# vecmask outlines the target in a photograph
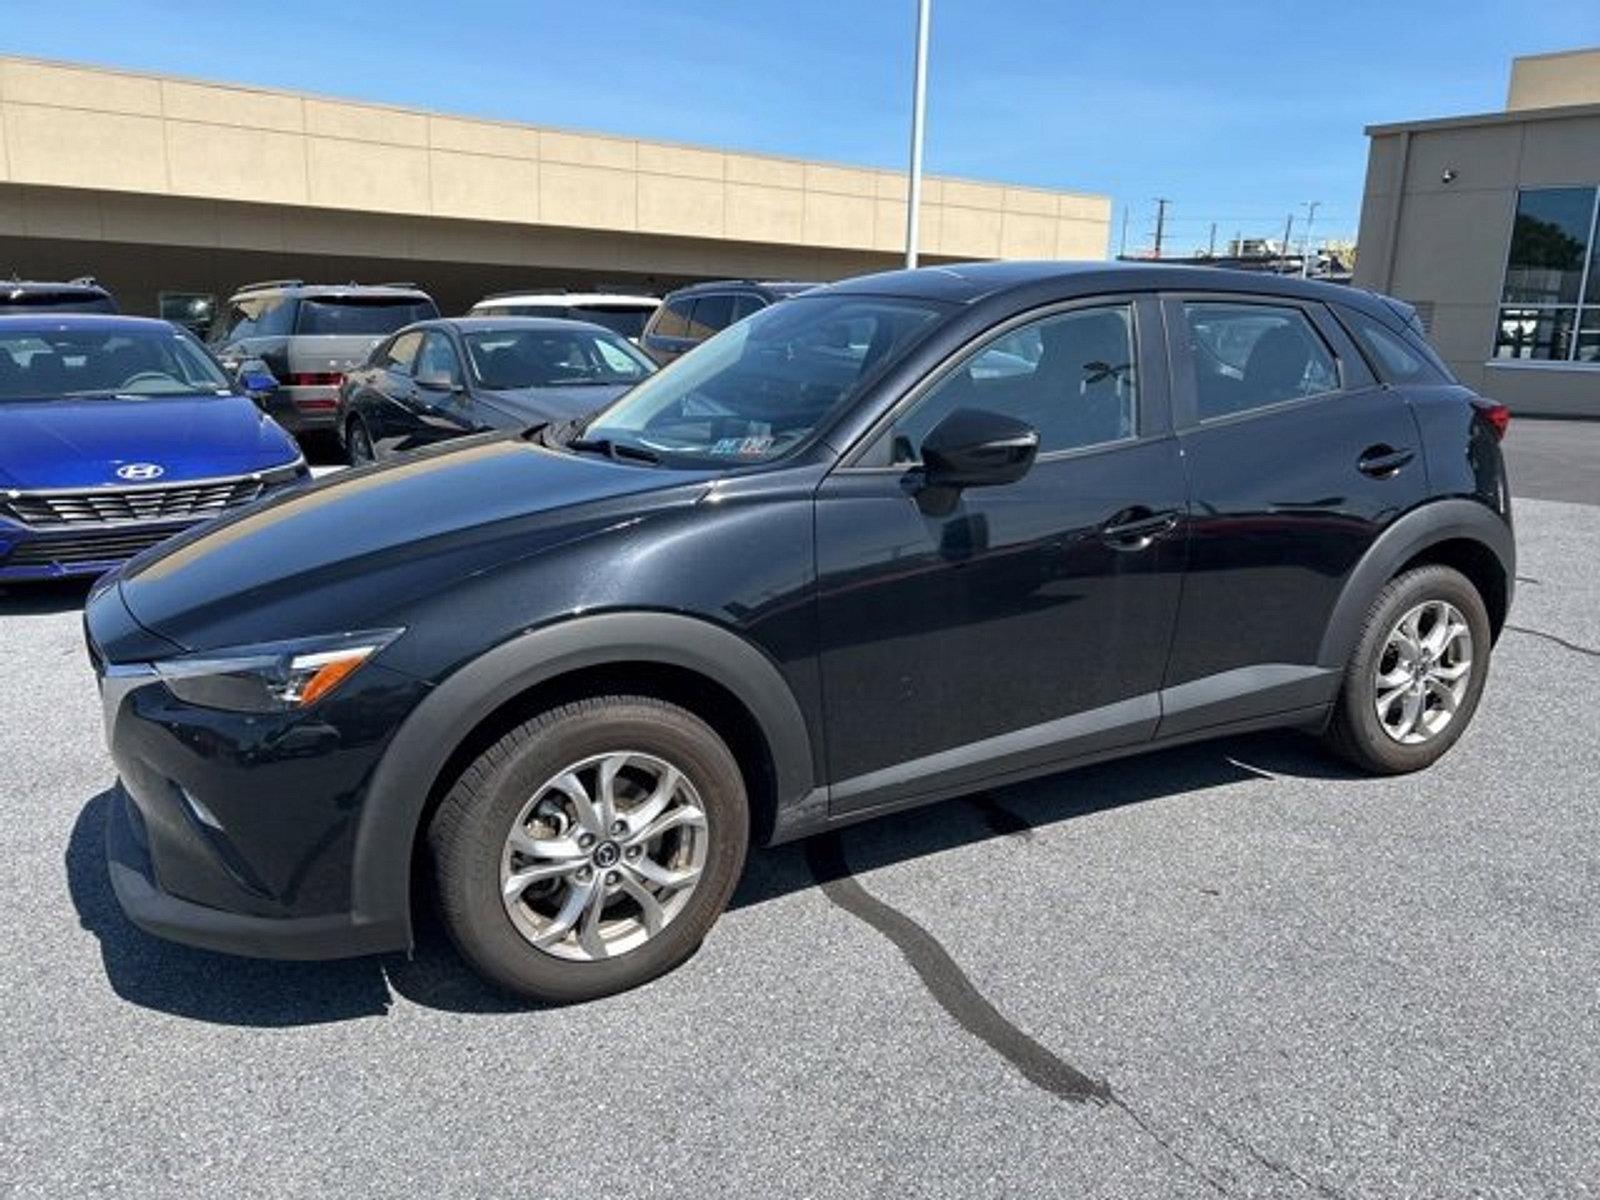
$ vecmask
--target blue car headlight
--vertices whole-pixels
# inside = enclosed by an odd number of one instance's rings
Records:
[[[272,487],[303,479],[309,477],[309,468],[303,455],[297,455],[295,459],[289,463],[260,472],[260,477],[264,485]]]
[[[335,690],[401,633],[400,628],[347,633],[214,651],[154,663],[157,674],[176,698],[197,706],[246,713],[285,713],[307,708]]]

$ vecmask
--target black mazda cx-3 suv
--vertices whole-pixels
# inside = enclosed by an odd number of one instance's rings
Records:
[[[121,789],[107,836],[112,882],[128,915],[151,932],[228,952],[321,958],[409,947],[415,875],[429,876],[446,924],[468,961],[503,986],[542,1000],[581,1000],[640,983],[687,959],[718,917],[748,849],[984,786],[1204,737],[1281,725],[1316,731],[1343,757],[1372,772],[1411,772],[1443,755],[1473,719],[1512,595],[1514,546],[1499,440],[1507,413],[1453,381],[1402,304],[1354,289],[1192,268],[1013,262],[864,277],[802,295],[741,322],[589,419],[472,437],[395,463],[353,471],[169,541],[98,585],[85,616]]]

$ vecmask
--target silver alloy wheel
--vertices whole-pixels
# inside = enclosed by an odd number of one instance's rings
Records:
[[[659,757],[635,751],[616,751],[583,759],[559,772],[533,793],[513,823],[501,856],[500,883],[504,906],[517,931],[537,949],[567,960],[592,961],[615,957],[637,948],[660,932],[683,910],[704,870],[708,847],[706,815],[691,781],[677,768]]]
[[[1442,600],[1429,600],[1412,608],[1401,617],[1388,634],[1375,669],[1375,707],[1380,724],[1391,738],[1404,745],[1418,745],[1436,738],[1452,721],[1468,693],[1473,665],[1473,639],[1466,619],[1456,607]]]

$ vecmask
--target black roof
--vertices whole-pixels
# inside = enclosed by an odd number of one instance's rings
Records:
[[[816,294],[877,294],[971,304],[1006,293],[1035,289],[1057,291],[1062,297],[1099,292],[1172,290],[1252,293],[1348,303],[1393,314],[1393,302],[1369,292],[1343,285],[1263,273],[1151,262],[1008,261],[970,263],[892,271],[856,277],[830,285]]]
[[[779,280],[764,281],[751,279],[728,279],[697,282],[675,290],[667,298],[697,294],[703,292],[754,291],[770,296],[792,296],[824,285],[814,282]]]

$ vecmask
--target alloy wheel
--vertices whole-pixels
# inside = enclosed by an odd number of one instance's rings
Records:
[[[504,907],[518,933],[534,947],[558,958],[582,961],[604,960],[634,950],[661,932],[685,907],[705,868],[708,846],[706,814],[693,785],[680,769],[654,755],[631,751],[615,751],[582,759],[557,773],[532,794],[512,825],[501,855],[500,884]]]
[[[1375,708],[1380,724],[1391,739],[1405,745],[1417,745],[1433,740],[1449,726],[1468,695],[1473,669],[1473,639],[1467,620],[1455,606],[1443,600],[1430,600],[1409,609],[1389,631],[1375,667]]]

